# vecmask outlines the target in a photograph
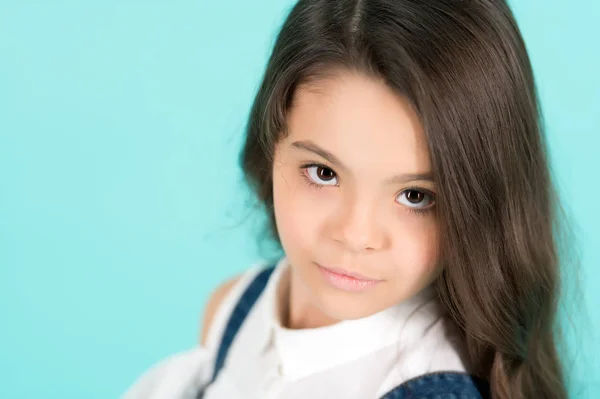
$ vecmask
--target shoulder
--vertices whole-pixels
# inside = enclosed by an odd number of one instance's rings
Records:
[[[264,269],[264,264],[256,264],[240,274],[228,279],[219,285],[210,295],[202,312],[199,338],[199,342],[201,346],[210,348],[215,346],[230,314],[245,289],[262,269]]]
[[[446,372],[462,374],[468,374],[470,368],[468,362],[467,350],[460,333],[452,321],[443,314],[427,320],[418,321],[419,328],[411,332],[414,336],[407,340],[410,344],[399,349],[396,361],[388,372],[379,391],[380,395],[402,385],[406,382],[414,380],[426,375],[435,375]]]
[[[160,398],[167,396],[171,397],[178,396],[175,392],[179,392],[198,381],[206,381],[209,377],[210,364],[212,363],[212,358],[208,352],[202,348],[196,348],[189,350],[173,354],[161,360],[153,365],[134,381],[134,383],[122,394],[121,399]]]
[[[227,280],[218,286],[211,294],[204,309],[203,314],[199,340],[201,345],[205,346],[207,342],[208,331],[209,331],[213,320],[217,310],[225,298],[230,292],[235,285],[241,279],[242,275],[238,275]]]

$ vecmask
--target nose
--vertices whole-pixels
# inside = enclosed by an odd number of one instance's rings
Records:
[[[332,235],[333,239],[343,244],[348,251],[355,253],[371,250],[380,250],[385,246],[386,236],[383,226],[378,222],[377,218],[376,205],[363,201],[361,202],[355,200],[348,201],[337,210],[332,230]]]

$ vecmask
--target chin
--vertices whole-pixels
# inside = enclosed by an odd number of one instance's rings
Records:
[[[309,295],[312,296],[314,305],[326,316],[331,319],[339,321],[346,320],[353,320],[367,317],[384,309],[377,299],[381,297],[383,287],[372,287],[366,291],[358,292],[352,292],[343,290],[332,286],[326,281],[318,270],[316,265],[311,264],[310,267],[302,268],[300,272],[301,278],[309,291]]]
[[[344,320],[354,320],[370,316],[382,310],[370,301],[369,295],[365,293],[360,294],[343,292],[334,289],[319,287],[316,291],[316,301],[318,306],[324,314],[333,319],[341,321]]]

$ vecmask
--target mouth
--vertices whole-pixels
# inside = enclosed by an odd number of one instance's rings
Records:
[[[352,292],[362,292],[382,282],[384,280],[373,279],[362,275],[358,273],[339,268],[327,267],[315,263],[322,275],[329,284],[340,290]]]

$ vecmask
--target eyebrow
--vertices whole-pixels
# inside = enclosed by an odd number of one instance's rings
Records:
[[[333,165],[334,165],[346,170],[348,169],[337,157],[330,152],[320,147],[311,141],[304,140],[302,141],[296,141],[291,144],[293,148],[313,153],[323,158]],[[413,181],[427,181],[434,183],[433,175],[430,171],[425,173],[399,174],[386,179],[385,183],[392,184],[406,183]]]

